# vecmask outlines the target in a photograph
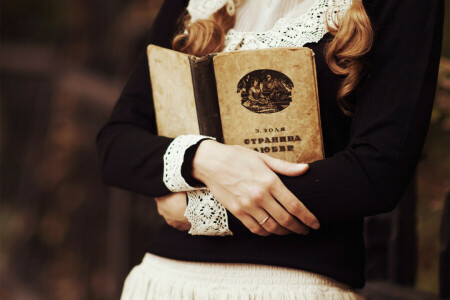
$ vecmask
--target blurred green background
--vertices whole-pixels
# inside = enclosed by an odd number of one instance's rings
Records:
[[[0,299],[115,299],[120,293],[124,277],[133,265],[141,260],[147,242],[162,221],[155,211],[153,199],[103,186],[100,180],[95,149],[95,135],[106,119],[124,84],[138,53],[145,47],[144,39],[163,0],[3,0],[1,4],[0,99],[1,198],[0,211]],[[446,28],[436,100],[429,132],[422,158],[417,170],[417,194],[418,270],[415,285],[417,289],[438,294],[438,273],[439,229],[445,195],[449,189],[450,157],[450,59],[449,8],[447,4],[446,11]]]

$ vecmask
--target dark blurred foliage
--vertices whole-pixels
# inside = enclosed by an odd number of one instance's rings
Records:
[[[145,48],[144,39],[163,0],[2,0],[0,10],[1,61],[0,70],[0,116],[1,182],[0,223],[0,299],[117,299],[125,276],[143,256],[146,244],[162,221],[155,211],[153,199],[106,187],[101,183],[95,150],[95,135],[106,119],[124,84],[138,53]],[[437,97],[431,125],[422,160],[417,171],[417,212],[419,240],[417,288],[437,293],[437,255],[439,247],[438,236],[444,194],[449,190],[450,72],[449,35],[446,31],[442,62]],[[450,27],[447,6],[447,29]]]
[[[161,0],[146,1],[52,0],[33,1],[27,0],[9,0],[1,2],[1,141],[1,188],[0,221],[1,250],[0,255],[0,299],[118,299],[124,277],[133,265],[139,262],[154,231],[161,223],[161,219],[157,216],[152,199],[105,187],[100,180],[95,148],[95,135],[106,119],[122,88],[138,52],[145,49],[144,39],[162,2]]]

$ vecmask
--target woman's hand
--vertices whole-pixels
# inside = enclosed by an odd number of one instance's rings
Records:
[[[309,166],[305,164],[296,164],[273,158],[267,155],[256,152],[241,146],[225,145],[212,140],[204,140],[199,146],[193,161],[193,171],[192,176],[206,185],[218,201],[235,216],[252,232],[259,235],[266,236],[272,233],[282,235],[294,232],[300,234],[308,234],[309,228],[318,229],[320,225],[316,217],[305,207],[301,201],[286,188],[276,173],[291,176],[298,176],[306,172]],[[265,217],[269,217],[264,223]]]
[[[156,202],[157,206],[158,213],[164,218],[167,224],[181,231],[187,231],[190,229],[191,225],[187,218],[184,215],[187,206],[186,199],[186,192],[179,192],[177,193],[172,193],[162,197],[158,197],[154,198]]]

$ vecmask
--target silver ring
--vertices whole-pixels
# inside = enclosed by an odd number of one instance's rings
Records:
[[[258,223],[261,225],[263,225],[269,218],[269,217],[268,215],[265,219]]]

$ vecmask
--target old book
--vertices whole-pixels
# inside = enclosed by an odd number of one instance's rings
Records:
[[[314,55],[310,48],[284,48],[216,53],[201,57],[196,57],[153,45],[149,45],[147,50],[158,134],[173,137],[184,134],[201,134],[215,137],[226,144],[240,145],[291,162],[303,162],[307,163],[324,158],[324,154],[318,97]]]

